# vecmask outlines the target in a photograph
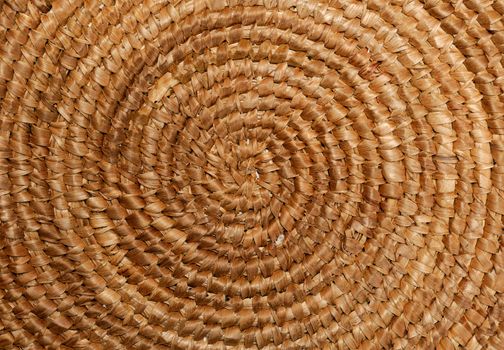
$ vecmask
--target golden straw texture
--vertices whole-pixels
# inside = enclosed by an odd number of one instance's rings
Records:
[[[504,67],[504,0],[477,0],[0,0],[0,349],[442,349],[504,349]]]

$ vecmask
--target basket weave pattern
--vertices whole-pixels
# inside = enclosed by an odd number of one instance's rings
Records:
[[[297,0],[0,0],[0,349],[470,349],[504,349],[504,256],[503,252],[504,178],[504,1],[500,0]]]

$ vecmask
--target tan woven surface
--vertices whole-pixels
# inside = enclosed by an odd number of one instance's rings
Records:
[[[502,0],[336,0],[332,1],[256,0],[102,0],[0,0],[0,349],[470,349],[504,349],[504,257],[503,253],[504,177],[504,33]]]

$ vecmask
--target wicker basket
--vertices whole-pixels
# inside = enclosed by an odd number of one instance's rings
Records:
[[[0,349],[462,349],[504,349],[504,93],[504,0],[297,0],[0,0]]]

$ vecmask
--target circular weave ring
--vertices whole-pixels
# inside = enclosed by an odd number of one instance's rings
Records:
[[[504,0],[0,0],[0,349],[363,349],[502,350],[504,345]]]

